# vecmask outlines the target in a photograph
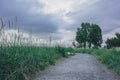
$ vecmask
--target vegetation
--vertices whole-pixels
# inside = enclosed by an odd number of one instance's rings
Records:
[[[101,47],[102,41],[102,32],[99,26],[95,24],[86,23],[82,23],[80,28],[77,29],[76,36],[76,40],[79,44],[79,47],[83,47],[86,48],[88,42],[88,47],[91,48],[92,43],[94,46],[95,47]]]
[[[28,46],[8,46],[6,47],[0,47],[0,79],[3,80],[26,80],[30,77],[29,76],[39,71],[44,70],[46,66],[50,65],[54,65],[55,64],[55,60],[61,57],[66,57],[68,56],[66,52],[69,51],[69,48],[60,47],[60,45],[58,49],[58,47],[44,47]]]
[[[1,64],[0,69],[0,79],[5,80],[24,80],[28,78],[28,74],[29,75],[36,72],[36,71],[43,70],[45,69],[45,65],[46,66],[49,64],[54,64],[54,60],[56,56],[57,57],[55,54],[55,53],[54,49],[45,47],[41,47],[40,49],[40,47],[30,46],[11,46],[9,47],[5,47],[1,48],[0,53],[1,53],[0,56],[1,57],[0,60],[1,63],[0,64]],[[49,51],[49,54],[46,52]]]
[[[112,70],[119,75],[120,75],[120,51],[119,51],[115,49],[75,49],[75,52],[80,53],[86,53],[94,55],[101,63],[105,64],[108,68]]]
[[[117,47],[120,47],[120,33],[116,33],[116,37],[109,39],[108,38],[106,42],[107,48]]]
[[[29,80],[30,76],[36,73],[37,72],[44,70],[48,65],[53,65],[55,64],[55,60],[60,58],[63,57],[68,57],[68,56],[67,52],[71,52],[72,50],[72,48],[67,48],[59,46],[46,46],[48,45],[41,46],[35,45],[31,34],[29,38],[24,41],[22,38],[23,38],[23,34],[22,33],[19,29],[17,30],[15,31],[18,31],[17,34],[10,36],[5,35],[5,25],[1,17],[0,22],[0,54],[0,80]],[[9,21],[9,28],[13,27],[11,26]],[[12,37],[10,38],[7,37]],[[10,39],[12,38],[13,38],[14,39]],[[17,29],[17,27],[15,28]]]

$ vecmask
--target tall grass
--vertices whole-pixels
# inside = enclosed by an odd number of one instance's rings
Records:
[[[42,46],[35,46],[34,44],[34,46],[30,44],[23,44],[25,45],[17,43],[17,39],[15,42],[8,44],[10,43],[5,43],[5,42],[0,45],[0,80],[29,80],[30,76],[36,73],[37,72],[44,70],[48,65],[53,65],[55,64],[55,60],[61,58],[61,57],[65,57],[69,56],[67,54],[69,48],[62,47],[58,46],[54,47]]]
[[[120,75],[120,51],[119,51],[115,49],[75,49],[75,52],[84,53],[86,53],[94,55],[101,63],[105,64],[108,68],[112,70],[119,75]]]
[[[0,50],[0,79],[5,80],[24,80],[29,77],[27,76],[30,75],[30,74],[35,72],[36,71],[43,70],[45,67],[46,66],[49,64],[54,64],[55,54],[54,50],[51,48],[43,47],[45,48],[40,47],[42,48],[30,46],[11,46],[9,47],[2,47]],[[49,54],[45,52],[47,51],[45,50],[49,51]]]
[[[30,46],[4,46],[6,47],[1,47],[0,50],[0,79],[3,80],[25,80],[29,79],[29,76],[36,73],[37,72],[38,72],[45,69],[45,67],[49,65],[53,65],[55,64],[55,60],[61,58],[61,57],[65,57],[69,56],[65,53],[68,51],[70,51],[66,48],[58,46],[60,47],[46,47]]]
[[[60,58],[63,57],[68,57],[67,52],[72,50],[72,48],[67,48],[58,46],[54,47],[46,46],[48,45],[41,46],[35,45],[32,38],[32,34],[28,39],[25,39],[29,41],[26,41],[22,40],[23,34],[18,28],[17,32],[18,30],[17,34],[13,35],[12,38],[14,39],[8,39],[7,36],[9,36],[5,34],[5,26],[1,17],[0,22],[1,20],[0,27],[0,80],[29,80],[30,76],[45,69],[48,65],[53,65],[55,64],[55,60]],[[11,26],[10,23],[9,26]]]

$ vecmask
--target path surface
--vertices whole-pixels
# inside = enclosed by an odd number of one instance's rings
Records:
[[[52,66],[47,69],[44,71],[38,76],[33,80],[120,80],[120,79],[118,79],[111,73],[105,68],[100,64],[99,64],[93,56],[86,54],[78,54],[69,58],[63,59],[57,62],[55,66]]]

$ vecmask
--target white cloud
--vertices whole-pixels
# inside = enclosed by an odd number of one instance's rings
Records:
[[[69,30],[60,29],[59,31],[59,35],[60,35],[62,39],[61,40],[62,42],[71,41],[71,42],[74,41],[75,36],[75,32],[73,32]]]
[[[120,28],[117,28],[105,34],[103,34],[103,42],[102,46],[103,46],[107,45],[105,43],[106,40],[111,38],[115,37],[115,33],[119,33],[120,32]]]
[[[115,37],[115,33],[120,33],[120,28],[117,28],[108,33],[103,35],[104,42],[105,40],[106,42],[107,38],[111,38]]]
[[[49,14],[49,13],[52,14],[56,14],[63,15],[61,14],[68,12],[66,11],[70,11],[72,6],[71,5],[72,2],[69,0],[70,1],[58,0],[38,0],[41,2],[45,5],[42,10],[44,13]]]
[[[65,24],[70,24],[74,23],[74,19],[73,19],[69,16],[65,15],[70,12],[74,12],[80,10],[78,11],[82,14],[88,13],[89,12],[88,8],[89,8],[93,9],[92,5],[93,5],[99,1],[100,0],[91,0],[93,1],[89,0],[38,0],[39,2],[44,4],[44,7],[42,9],[38,9],[41,11],[45,13],[46,14],[52,14],[56,15],[60,18],[65,22],[67,23]]]

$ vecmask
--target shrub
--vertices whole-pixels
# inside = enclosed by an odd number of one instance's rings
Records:
[[[68,56],[64,47],[56,46],[58,47],[55,47],[57,53],[61,55],[63,57],[67,57]]]

